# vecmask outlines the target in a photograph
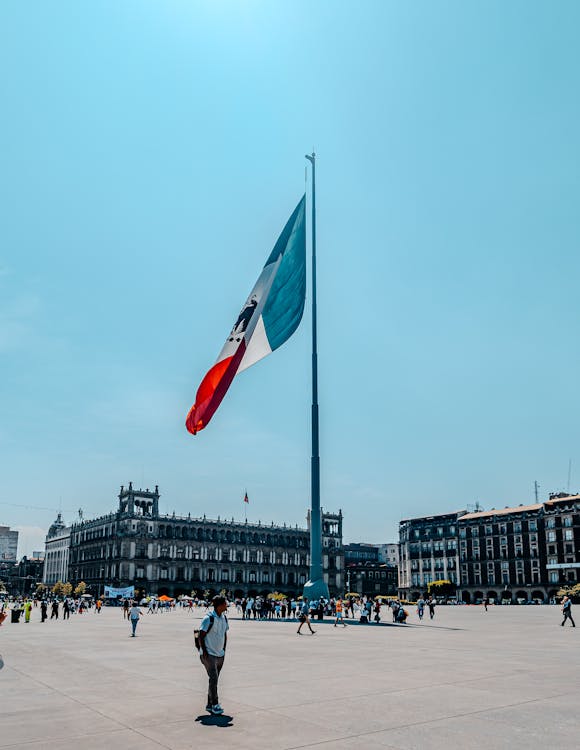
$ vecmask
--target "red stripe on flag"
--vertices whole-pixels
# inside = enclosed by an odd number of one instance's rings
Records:
[[[194,435],[208,424],[224,397],[235,376],[246,350],[246,340],[242,339],[234,355],[217,363],[208,371],[198,389],[195,403],[191,408],[186,419],[186,429]]]

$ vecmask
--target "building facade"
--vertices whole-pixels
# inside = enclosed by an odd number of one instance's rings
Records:
[[[379,563],[379,550],[377,545],[362,543],[349,543],[344,546],[345,564],[370,562]]]
[[[380,562],[388,563],[398,567],[400,560],[399,547],[399,543],[387,543],[377,545]]]
[[[225,590],[236,596],[277,590],[289,594],[299,594],[309,575],[309,530],[295,527],[242,523],[228,520],[160,515],[158,486],[153,491],[134,490],[131,483],[127,488],[121,487],[117,511],[106,516],[73,524],[70,531],[69,580],[74,584],[84,580],[94,593],[101,594],[105,585],[123,587],[131,585],[150,594],[177,595]],[[331,594],[343,593],[345,580],[342,534],[342,514],[323,513],[322,519],[324,576]]]
[[[17,558],[18,536],[18,531],[12,530],[7,526],[0,526],[0,560],[10,562],[16,562]]]
[[[580,495],[569,495],[560,493],[551,495],[549,500],[544,505],[544,522],[545,532],[544,539],[548,591],[552,593],[555,588],[567,585],[574,585],[580,581]]]
[[[388,563],[360,561],[356,562],[346,562],[347,592],[373,598],[380,595],[387,597],[397,595],[398,581],[398,570],[396,566]]]
[[[543,601],[549,597],[545,584],[545,560],[542,547],[543,535],[542,503],[466,514],[459,519],[460,576],[457,594],[460,599],[467,603],[480,603],[485,597],[495,602],[506,601],[516,601],[521,603],[532,600]]]
[[[580,495],[551,494],[546,502],[471,513],[463,511],[445,516],[433,516],[402,521],[400,525],[401,557],[399,572],[399,589],[401,597],[414,599],[426,593],[428,583],[434,580],[448,580],[457,585],[457,597],[466,603],[479,603],[485,598],[498,602],[522,603],[528,601],[544,602],[554,600],[560,587],[580,582]]]
[[[47,534],[45,543],[44,564],[42,581],[47,585],[51,586],[60,581],[64,583],[68,581],[69,571],[69,560],[71,528],[66,526],[63,521],[61,513],[59,511],[57,518],[50,528]]]
[[[401,598],[416,600],[423,593],[427,591],[428,584],[437,580],[448,580],[455,584],[459,584],[458,522],[460,518],[467,511],[459,511],[452,513],[402,520],[399,527],[400,543],[399,582],[399,594]]]

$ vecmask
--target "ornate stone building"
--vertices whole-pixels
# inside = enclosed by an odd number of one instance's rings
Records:
[[[132,585],[150,594],[175,595],[225,590],[236,596],[252,593],[278,591],[290,594],[300,594],[309,574],[309,530],[303,528],[237,522],[233,520],[169,516],[159,514],[159,490],[135,490],[131,482],[127,488],[121,487],[117,512],[93,520],[84,520],[72,526],[69,571],[69,579],[74,585],[83,579],[95,594],[101,594],[105,585],[120,587]],[[331,594],[344,593],[344,555],[342,543],[342,514],[340,510],[338,514],[322,513],[324,576]]]

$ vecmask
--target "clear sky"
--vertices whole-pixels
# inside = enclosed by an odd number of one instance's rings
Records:
[[[201,378],[214,361],[274,242],[305,188],[305,152],[317,151],[322,506],[343,510],[345,541],[395,540],[399,518],[458,509],[478,501],[487,508],[530,502],[537,479],[541,495],[567,488],[570,458],[572,491],[580,486],[579,317],[580,6],[575,2],[355,2],[296,0],[111,2],[4,2],[0,15],[0,523],[22,528],[21,554],[37,549],[59,506],[69,523],[82,506],[86,518],[114,510],[120,484],[159,485],[163,512],[241,518],[248,489],[248,519],[303,524],[309,501],[310,339],[309,318],[282,348],[237,378],[208,428],[194,438],[183,425]]]

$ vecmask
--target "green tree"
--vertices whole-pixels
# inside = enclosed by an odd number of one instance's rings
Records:
[[[43,596],[46,592],[48,590],[46,585],[43,583],[39,583],[36,585],[36,589],[35,596],[38,597]]]
[[[74,594],[77,596],[80,596],[85,593],[86,589],[86,583],[82,581],[77,584],[77,585],[74,590]]]
[[[429,596],[440,597],[446,597],[453,596],[456,592],[456,585],[448,580],[437,580],[428,584],[427,588]]]
[[[565,586],[557,592],[557,598],[563,598],[563,596],[569,596],[574,603],[580,602],[580,583],[569,586]]]
[[[62,596],[64,591],[64,586],[63,582],[59,581],[57,581],[52,588],[52,593],[53,593],[57,596]]]

